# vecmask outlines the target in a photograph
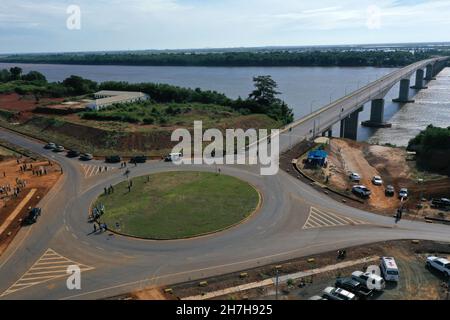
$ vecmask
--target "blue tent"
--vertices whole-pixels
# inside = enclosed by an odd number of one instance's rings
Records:
[[[309,164],[313,165],[324,166],[326,162],[327,156],[328,158],[328,154],[326,151],[322,150],[309,151],[307,160]]]

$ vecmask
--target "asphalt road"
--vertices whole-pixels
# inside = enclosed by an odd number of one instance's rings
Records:
[[[92,225],[87,222],[90,204],[102,192],[105,186],[113,185],[125,179],[123,169],[116,168],[107,172],[91,174],[96,171],[85,166],[105,165],[97,161],[83,163],[43,149],[43,144],[6,130],[0,130],[0,138],[40,154],[60,163],[64,171],[62,179],[41,202],[43,213],[36,225],[22,228],[8,249],[0,258],[0,299],[95,299],[108,297],[153,285],[166,285],[231,272],[297,257],[339,249],[344,247],[394,239],[424,239],[450,242],[450,230],[447,226],[408,221],[401,221],[397,226],[392,218],[376,215],[346,206],[315,190],[282,171],[274,176],[260,176],[258,166],[220,166],[222,173],[235,176],[251,183],[259,189],[263,197],[262,209],[253,217],[237,227],[208,236],[188,240],[172,241],[156,241],[140,240],[118,236],[110,233],[92,234]],[[150,162],[130,168],[132,177],[157,172],[172,170],[199,170],[216,171],[215,166],[178,166],[162,162]],[[304,229],[311,211],[320,219],[320,211],[363,223],[363,224],[316,227]],[[69,290],[66,285],[67,276],[61,276],[60,264],[69,261],[85,266],[86,271],[82,272],[81,290]],[[53,278],[48,270],[55,270]],[[330,221],[330,216],[322,221]]]

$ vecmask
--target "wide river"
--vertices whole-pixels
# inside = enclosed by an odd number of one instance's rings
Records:
[[[329,68],[317,67],[159,67],[137,66],[90,66],[35,64],[20,64],[0,63],[0,69],[18,66],[26,72],[33,70],[43,73],[49,81],[61,81],[71,75],[77,75],[100,82],[112,80],[117,81],[166,83],[184,87],[197,88],[221,92],[232,98],[247,97],[253,88],[252,77],[260,75],[271,75],[278,84],[281,97],[293,108],[296,118],[300,118],[334,100],[339,98],[394,70],[395,69],[366,67],[350,68],[333,67]],[[450,125],[450,69],[445,69],[436,79],[428,84],[429,89],[420,91],[415,98],[416,103],[401,106],[390,101],[398,95],[398,84],[389,92],[386,98],[387,103],[385,113],[386,119],[393,123],[393,129],[377,129],[361,128],[357,139],[383,143],[390,143],[398,145],[406,145],[409,140],[429,124],[446,127]],[[370,108],[367,104],[360,116],[360,120],[367,120],[370,116]],[[333,130],[338,133],[338,126]],[[417,93],[411,90],[411,95]]]

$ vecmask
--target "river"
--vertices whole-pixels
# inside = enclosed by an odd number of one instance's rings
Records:
[[[232,98],[247,97],[253,88],[252,77],[260,75],[271,75],[278,84],[282,99],[286,101],[294,110],[295,118],[300,118],[334,100],[393,71],[395,69],[366,67],[347,68],[337,67],[162,67],[140,66],[100,66],[0,63],[0,69],[15,66],[19,66],[26,72],[33,70],[43,73],[49,81],[61,81],[71,75],[77,75],[100,82],[112,80],[117,81],[166,83],[183,87],[198,88],[221,92]],[[439,75],[437,80],[430,83],[430,89],[419,92],[416,104],[408,104],[403,106],[390,102],[398,93],[398,84],[388,93],[385,113],[386,119],[393,123],[393,129],[380,129],[360,128],[357,140],[369,140],[403,145],[421,129],[430,123],[437,125],[450,126],[450,111],[449,107],[450,93],[448,89],[450,84],[448,68]],[[367,120],[370,116],[370,108],[367,104],[360,116],[360,120]],[[338,125],[333,132],[338,133]],[[447,110],[444,114],[436,112]]]

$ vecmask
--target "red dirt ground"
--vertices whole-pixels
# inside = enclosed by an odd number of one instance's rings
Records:
[[[22,96],[16,93],[9,94],[0,94],[0,108],[3,109],[13,111],[31,111],[39,105],[46,104],[50,102],[61,102],[65,99],[61,98],[41,98],[38,105],[33,96]]]

